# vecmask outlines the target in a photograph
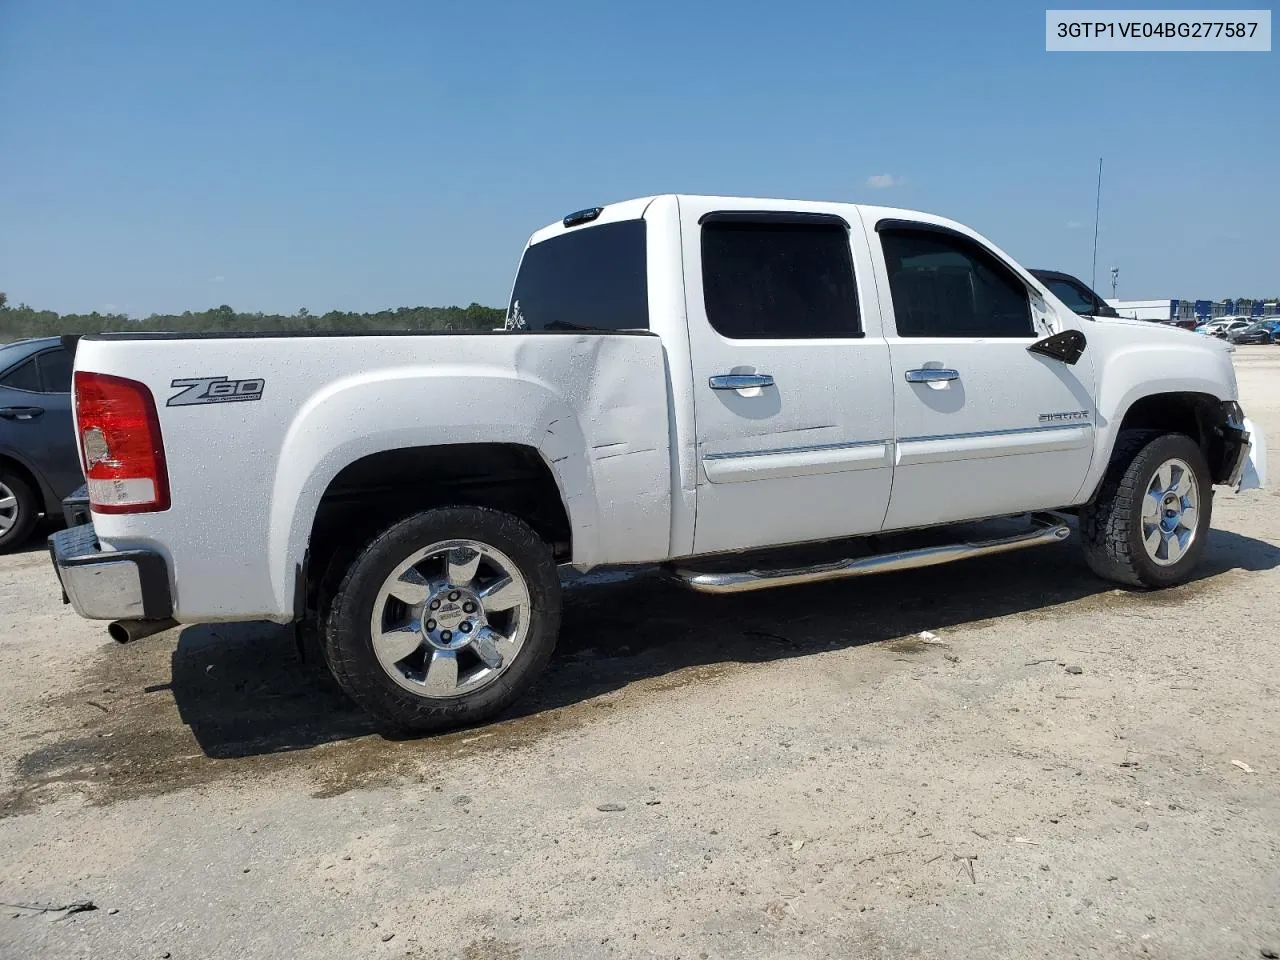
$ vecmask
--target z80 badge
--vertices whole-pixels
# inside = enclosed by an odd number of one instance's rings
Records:
[[[201,404],[253,401],[261,399],[265,383],[263,379],[259,378],[232,380],[224,376],[215,377],[186,379],[176,379],[171,382],[171,388],[183,388],[168,399],[166,406],[170,407]]]

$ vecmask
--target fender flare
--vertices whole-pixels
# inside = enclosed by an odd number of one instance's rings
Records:
[[[1152,384],[1141,384],[1127,391],[1111,410],[1099,409],[1095,434],[1095,449],[1090,468],[1075,498],[1080,504],[1091,500],[1105,477],[1121,427],[1129,413],[1137,403],[1150,398],[1171,395],[1196,395],[1222,402],[1222,386],[1208,377],[1180,377],[1162,381],[1159,385],[1160,389],[1151,389]]]
[[[416,366],[351,375],[326,385],[304,404],[285,435],[271,493],[268,542],[272,589],[281,609],[295,609],[297,572],[304,559],[319,502],[335,477],[352,462],[387,450],[464,443],[512,444],[537,449],[554,478],[571,525],[575,561],[595,556],[598,526],[595,488],[585,436],[570,408],[548,385],[509,370]],[[393,423],[388,421],[385,410],[404,411]]]

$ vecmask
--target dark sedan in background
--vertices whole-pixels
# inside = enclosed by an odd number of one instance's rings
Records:
[[[1241,345],[1254,344],[1272,344],[1277,342],[1277,327],[1280,323],[1274,319],[1257,320],[1243,328],[1229,332],[1228,338],[1232,343]]]
[[[0,345],[0,551],[20,545],[26,540],[42,513],[62,517],[61,500],[85,483],[75,441],[70,394],[74,339],[42,338]]]

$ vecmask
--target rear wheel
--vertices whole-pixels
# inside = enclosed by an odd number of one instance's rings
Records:
[[[12,472],[0,469],[0,551],[24,543],[38,520],[39,506],[36,496],[24,478]]]
[[[350,696],[376,717],[399,729],[425,733],[481,722],[498,714],[524,692],[551,657],[560,624],[560,585],[552,550],[521,520],[486,508],[447,508],[427,511],[397,523],[377,537],[350,565],[329,607],[324,640],[325,656],[336,680]]]
[[[1208,465],[1198,445],[1184,434],[1162,434],[1152,431],[1123,431],[1118,439],[1105,479],[1094,502],[1079,511],[1086,558],[1094,572],[1108,579],[1133,586],[1166,587],[1186,582],[1203,553],[1211,520],[1212,486]]]

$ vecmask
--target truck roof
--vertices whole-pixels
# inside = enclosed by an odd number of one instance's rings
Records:
[[[780,211],[800,213],[844,214],[847,220],[861,219],[868,224],[888,219],[906,220],[931,224],[961,234],[979,242],[998,255],[1022,277],[1036,285],[1040,283],[1011,256],[990,240],[963,224],[932,213],[901,208],[836,201],[684,194],[662,194],[616,202],[573,212],[561,220],[538,229],[530,236],[527,247],[571,231],[601,224],[642,218],[652,203],[662,198],[673,198],[679,203],[689,202],[698,206],[741,211]]]
[[[534,232],[528,243],[537,243],[564,232],[591,224],[605,223],[642,217],[650,204],[661,197],[673,197],[678,201],[696,201],[703,203],[723,204],[730,209],[784,210],[799,212],[830,212],[833,208],[867,212],[878,218],[893,217],[931,222],[969,233],[973,232],[964,225],[930,213],[900,208],[835,201],[687,194],[663,194],[614,202],[573,212],[559,221],[547,225]]]

